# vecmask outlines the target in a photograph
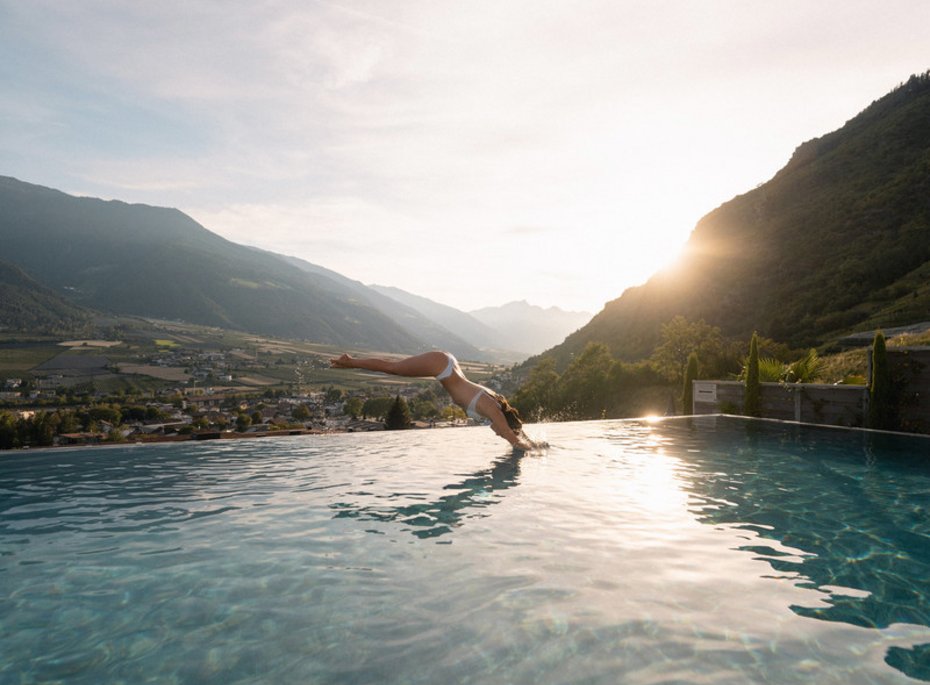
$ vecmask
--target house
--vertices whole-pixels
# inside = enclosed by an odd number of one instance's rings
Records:
[[[107,437],[107,433],[97,432],[76,432],[72,433],[62,433],[57,436],[57,444],[62,445],[92,444],[104,441]]]
[[[158,423],[146,424],[141,427],[140,432],[144,434],[168,434],[175,433],[183,427],[190,424],[187,422],[169,422],[167,423]]]
[[[41,389],[53,389],[61,386],[64,377],[60,374],[53,374],[43,378],[36,379],[35,384],[36,388]]]

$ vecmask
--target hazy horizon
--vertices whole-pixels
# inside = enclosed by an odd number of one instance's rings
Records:
[[[315,2],[135,4],[104,0],[70,4],[0,0],[0,173],[75,194],[176,207],[228,239],[308,260],[362,282],[386,284],[467,311],[523,299],[537,306],[595,313],[630,286],[642,283],[680,250],[697,221],[713,208],[771,178],[800,143],[836,129],[909,76],[929,69],[930,5],[919,1],[749,4],[732,1],[642,3],[589,0],[569,6],[551,2]]]

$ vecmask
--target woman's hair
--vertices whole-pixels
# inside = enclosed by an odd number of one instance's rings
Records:
[[[506,398],[501,395],[497,395],[496,399],[505,418],[510,428],[515,432],[520,432],[522,429],[523,422],[518,411],[510,405]]]

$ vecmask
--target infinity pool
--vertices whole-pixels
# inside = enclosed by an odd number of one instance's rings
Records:
[[[531,427],[530,432],[552,443],[545,453],[517,457],[485,427],[0,454],[0,683],[302,683],[651,683],[911,683],[930,679],[930,440],[717,417],[697,419],[589,422]]]

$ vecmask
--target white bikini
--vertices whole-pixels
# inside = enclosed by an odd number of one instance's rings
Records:
[[[477,412],[477,404],[482,395],[486,395],[491,396],[483,389],[477,392],[471,400],[465,410],[468,417],[478,422],[482,422],[488,420],[484,416]],[[446,353],[448,361],[445,369],[439,374],[434,377],[440,381],[451,376],[453,372],[458,371],[459,375],[464,378],[456,358],[452,354]]]
[[[434,377],[440,381],[452,375],[453,371],[458,368],[458,363],[456,359],[452,354],[446,353],[447,360],[448,360],[446,368],[439,374]]]
[[[482,395],[488,395],[484,390],[479,390],[474,396],[465,410],[468,417],[478,422],[483,422],[487,420],[484,416],[478,413],[476,408],[478,402]]]

